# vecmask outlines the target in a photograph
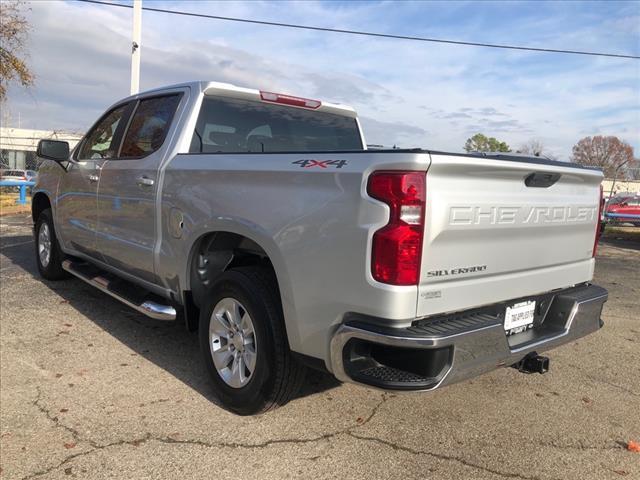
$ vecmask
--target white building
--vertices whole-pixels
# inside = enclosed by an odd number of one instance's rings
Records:
[[[627,192],[632,193],[640,193],[640,180],[625,180],[615,179],[615,185],[613,179],[604,179],[602,183],[603,189],[603,194],[604,198],[609,198],[610,195],[614,195],[617,193],[623,193]]]
[[[61,131],[38,130],[4,127],[0,127],[0,168],[7,169],[36,169],[35,153],[38,141],[41,139],[55,139],[69,142],[71,149],[75,146],[83,135],[77,133]]]

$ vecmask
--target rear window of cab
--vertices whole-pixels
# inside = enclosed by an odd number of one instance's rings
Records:
[[[363,146],[357,122],[355,118],[324,112],[247,100],[213,97],[204,98],[190,146],[189,153],[304,152],[362,150]]]

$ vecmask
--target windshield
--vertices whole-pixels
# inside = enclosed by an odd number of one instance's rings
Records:
[[[630,199],[633,198],[633,195],[622,195],[618,194],[618,195],[610,199],[609,202],[610,205],[615,205],[619,204],[624,203]]]

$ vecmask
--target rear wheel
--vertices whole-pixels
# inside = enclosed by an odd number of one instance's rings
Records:
[[[59,246],[55,233],[52,217],[52,213],[50,208],[42,211],[37,218],[35,226],[35,250],[37,266],[40,273],[45,279],[52,280],[60,280],[68,277],[69,275],[62,267],[62,263],[64,256]]]
[[[237,389],[245,386],[250,382],[256,367],[257,345],[254,323],[245,306],[233,297],[225,297],[216,303],[213,309],[209,324],[209,345],[214,365],[218,374],[227,385]]]
[[[274,276],[269,270],[261,267],[241,267],[223,273],[215,283],[205,305],[201,309],[199,334],[202,357],[211,378],[215,396],[223,407],[242,415],[249,415],[264,412],[284,404],[298,391],[304,375],[304,367],[292,357],[287,341],[281,306]]]

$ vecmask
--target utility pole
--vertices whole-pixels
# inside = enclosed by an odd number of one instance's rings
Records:
[[[131,94],[138,94],[139,90],[140,65],[141,31],[142,0],[133,0],[133,17],[132,40],[131,72]]]

